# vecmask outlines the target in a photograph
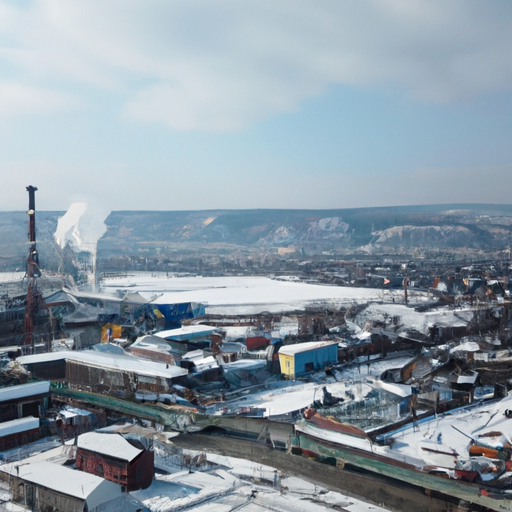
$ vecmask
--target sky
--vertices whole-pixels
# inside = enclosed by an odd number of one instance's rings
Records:
[[[0,0],[0,211],[26,210],[28,185],[37,186],[36,205],[41,210],[67,210],[72,203],[82,200],[109,210],[185,210],[263,208],[323,209],[420,204],[475,203],[511,203],[512,177],[512,4],[509,0],[244,0]]]

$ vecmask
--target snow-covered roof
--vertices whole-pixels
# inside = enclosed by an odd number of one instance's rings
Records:
[[[152,335],[147,335],[139,337],[129,348],[139,348],[148,350],[159,351],[164,351],[170,353],[171,349],[170,345],[161,337]]]
[[[42,462],[31,464],[25,464],[16,462],[0,466],[0,470],[13,476],[18,476],[24,480],[42,486],[60,493],[86,501],[90,510],[117,497],[124,495],[120,486],[97,476],[91,474],[48,462]]]
[[[190,277],[174,277],[170,279],[166,277],[132,276],[124,279],[106,279],[102,281],[102,288],[130,291],[136,290],[149,299],[157,293],[163,293],[152,303],[165,304],[196,302],[207,305],[208,312],[214,314],[225,314],[228,310],[230,314],[254,314],[266,311],[271,312],[294,311],[304,308],[308,305],[322,301],[341,305],[382,299],[382,289],[337,287],[300,282],[280,281],[266,277],[256,276]]]
[[[202,359],[204,358],[204,351],[200,349],[196,349],[198,350],[193,350],[186,353],[182,356],[182,360],[187,360],[192,361]]]
[[[242,359],[232,362],[223,364],[222,368],[226,370],[252,370],[265,367],[266,365],[266,360],[252,359]]]
[[[143,375],[155,377],[174,378],[187,374],[187,370],[174,365],[168,365],[129,355],[124,355],[104,353],[90,350],[84,351],[61,351],[57,352],[22,356],[17,359],[19,363],[24,365],[45,362],[51,362],[61,360],[69,360],[112,369],[131,372],[139,375]]]
[[[238,353],[242,352],[246,350],[246,346],[241,343],[233,342],[224,342],[219,346],[219,350],[223,353]]]
[[[371,383],[375,388],[379,388],[401,397],[407,397],[412,395],[412,389],[410,385],[406,385],[402,384],[392,383],[376,379]]]
[[[91,412],[86,410],[73,407],[69,406],[67,406],[64,408],[59,410],[59,414],[65,418],[72,418],[78,416],[92,416]]]
[[[195,370],[197,373],[205,371],[209,369],[216,368],[218,368],[218,364],[216,360],[213,356],[207,356],[209,357],[204,357],[200,359],[193,359],[193,362],[195,366]]]
[[[279,349],[279,354],[290,355],[294,355],[298,353],[314,350],[327,347],[333,345],[337,345],[337,343],[332,341],[321,341],[317,342],[307,342],[284,346]]]
[[[118,296],[109,294],[89,292],[73,290],[69,290],[64,288],[63,291],[74,297],[85,299],[97,300],[101,300],[107,302],[111,302],[120,303],[124,300]]]
[[[240,339],[238,338],[245,338],[247,334],[251,327],[249,326],[222,326],[222,330],[225,334],[225,341]]]
[[[478,343],[469,341],[467,341],[455,347],[450,350],[450,353],[456,352],[458,351],[475,352],[480,350],[480,347]]]
[[[16,400],[21,399],[27,397],[49,393],[50,383],[46,381],[42,381],[40,382],[35,382],[12,386],[0,388],[0,403],[8,400]]]
[[[457,383],[460,384],[473,384],[475,383],[478,376],[478,372],[475,371],[471,371],[470,373],[466,375],[462,374],[452,374],[452,380]]]
[[[129,462],[136,458],[143,450],[135,447],[131,444],[120,434],[114,434],[91,432],[79,435],[77,447],[100,454],[105,455]]]
[[[144,304],[148,302],[148,301],[137,292],[129,292],[124,295],[124,296],[122,300],[125,302],[135,303]]]
[[[162,331],[160,332],[154,333],[154,335],[163,338],[172,338],[176,339],[185,338],[188,336],[196,337],[199,336],[206,336],[217,331],[218,328],[209,326],[201,325],[190,325],[188,326],[183,326],[180,328]]]
[[[0,437],[2,437],[34,429],[39,428],[39,418],[35,418],[31,416],[29,417],[13,420],[0,423]]]

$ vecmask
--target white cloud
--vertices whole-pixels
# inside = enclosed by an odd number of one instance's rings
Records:
[[[80,102],[67,93],[60,93],[55,91],[26,86],[11,82],[0,82],[0,114],[5,115],[32,114],[43,114],[51,112],[63,111],[77,106]]]
[[[323,0],[257,0],[242,2],[230,0],[94,0],[70,2],[66,0],[35,0],[26,8],[0,7],[7,20],[0,25],[0,58],[20,71],[20,84],[26,76],[44,83],[79,85],[120,92],[126,100],[122,115],[138,121],[162,123],[178,130],[239,130],[260,119],[299,108],[302,101],[335,84],[356,86],[397,88],[415,100],[445,102],[510,88],[512,84],[512,4],[507,0],[488,2],[469,0]]]

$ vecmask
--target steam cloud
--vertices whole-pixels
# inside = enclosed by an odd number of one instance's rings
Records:
[[[56,232],[54,233],[54,237],[58,245],[63,249],[69,242],[76,251],[88,251],[95,254],[96,250],[97,242],[105,232],[107,228],[104,222],[109,213],[105,208],[97,207],[91,208],[88,203],[83,201],[72,203],[65,215],[59,218]]]

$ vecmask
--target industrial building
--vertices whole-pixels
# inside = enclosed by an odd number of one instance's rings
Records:
[[[94,475],[86,473],[48,462],[18,464],[17,463],[7,464],[0,467],[0,479],[8,481],[13,497],[13,502],[21,504],[31,510],[48,510],[66,512],[94,512],[131,510],[127,507],[125,496],[120,486]]]

